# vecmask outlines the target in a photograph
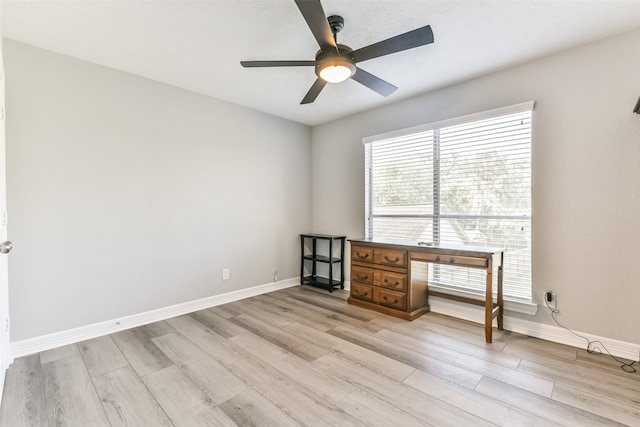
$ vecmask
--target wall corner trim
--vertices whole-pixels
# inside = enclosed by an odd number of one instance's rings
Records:
[[[256,286],[174,305],[141,313],[88,325],[28,339],[17,341],[10,343],[10,352],[12,359],[75,343],[120,331],[186,314],[200,310],[259,295],[299,285],[299,277]]]

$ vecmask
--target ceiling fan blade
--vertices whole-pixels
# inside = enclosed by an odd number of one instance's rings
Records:
[[[389,95],[398,89],[397,87],[383,80],[376,76],[365,71],[360,68],[356,67],[356,72],[351,78],[363,85],[367,87],[385,97]]]
[[[242,61],[240,62],[243,67],[278,67],[301,66],[315,66],[316,61],[312,60],[275,60],[273,61]]]
[[[413,48],[429,44],[434,42],[434,37],[430,26],[428,25],[408,32],[356,50],[353,53],[356,63],[378,57]]]
[[[326,84],[327,83],[323,80],[318,77],[310,89],[301,102],[301,104],[306,104],[314,102],[317,97]]]
[[[295,0],[295,2],[298,7],[311,31],[318,43],[321,49],[335,48],[337,47],[332,32],[321,4],[319,0]]]

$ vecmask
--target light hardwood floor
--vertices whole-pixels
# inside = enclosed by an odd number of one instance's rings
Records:
[[[494,331],[494,343],[485,344],[483,326],[429,313],[410,323],[346,304],[346,291],[330,293],[305,286],[283,290],[17,359],[7,372],[4,395],[0,411],[0,425],[8,427],[37,426],[211,426],[226,425],[295,426],[457,426],[574,426],[621,425],[640,426],[640,373],[624,373],[613,360],[577,349],[507,332]]]

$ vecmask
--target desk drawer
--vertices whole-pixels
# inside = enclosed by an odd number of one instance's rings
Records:
[[[375,263],[383,265],[393,266],[403,268],[407,267],[407,251],[398,250],[382,249],[374,249],[374,257]]]
[[[372,301],[373,295],[373,290],[371,286],[366,286],[351,282],[351,288],[350,293],[351,297],[366,301]]]
[[[370,268],[366,268],[357,266],[352,266],[351,273],[351,280],[370,285],[373,284],[374,278],[374,270]]]
[[[403,274],[391,273],[392,272],[381,271],[380,273],[379,280],[375,284],[379,286],[400,291],[406,291],[407,287],[407,276]]]
[[[351,251],[351,260],[354,261],[365,262],[369,262],[374,263],[374,252],[373,248],[367,247],[356,246],[352,246]]]
[[[381,305],[400,310],[406,310],[406,294],[390,290],[380,288],[378,295],[378,303]]]
[[[425,261],[435,263],[466,267],[479,268],[487,268],[488,264],[488,260],[484,258],[469,257],[452,255],[443,255],[428,253],[424,253],[412,252],[412,259]]]

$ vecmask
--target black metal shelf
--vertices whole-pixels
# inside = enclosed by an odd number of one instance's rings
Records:
[[[304,258],[306,260],[314,260],[318,262],[327,263],[337,263],[342,262],[342,259],[338,257],[329,258],[328,256],[318,255],[314,256],[312,255],[305,255]]]
[[[339,287],[344,290],[344,251],[346,236],[339,236],[320,234],[301,234],[301,264],[300,281],[301,285],[309,285],[318,286],[327,289],[332,292],[335,287]],[[317,274],[317,267],[318,263],[324,264],[328,265],[328,277],[322,277]],[[324,253],[320,254],[317,243],[319,241],[328,241],[328,253]],[[339,277],[336,281],[334,277],[334,265],[339,263]],[[334,242],[339,243],[339,257],[334,252]],[[305,261],[308,262],[310,273],[305,275]],[[308,242],[310,246],[305,245]]]
[[[318,276],[315,277],[311,276],[305,276],[303,279],[301,284],[306,284],[319,286],[325,288],[329,288],[330,285],[333,288],[340,286],[343,288],[343,282],[339,280],[334,280],[330,283],[329,279],[324,277]]]

